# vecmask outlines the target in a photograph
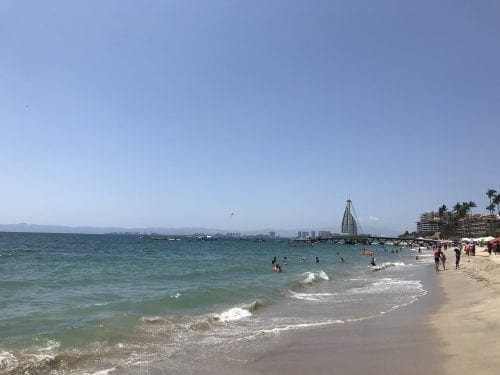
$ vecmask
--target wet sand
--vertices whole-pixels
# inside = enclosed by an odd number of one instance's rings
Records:
[[[287,335],[278,339],[272,347],[255,355],[251,361],[241,366],[237,372],[244,374],[351,374],[369,373],[376,375],[389,373],[410,375],[415,374],[459,375],[464,374],[496,375],[500,373],[500,356],[498,349],[500,334],[500,255],[489,255],[478,247],[475,258],[462,254],[462,264],[459,270],[454,269],[454,254],[451,249],[446,251],[449,270],[429,273],[426,287],[430,292],[416,303],[398,309],[379,318]]]
[[[256,355],[250,363],[240,367],[241,373],[268,374],[354,374],[367,373],[375,375],[392,373],[409,375],[426,374],[442,374],[441,364],[442,358],[436,349],[440,347],[441,343],[429,323],[429,316],[436,313],[443,296],[436,284],[437,278],[433,270],[427,274],[429,278],[426,288],[431,290],[417,302],[397,309],[380,317],[333,326],[326,328],[289,334],[279,338],[270,350]]]

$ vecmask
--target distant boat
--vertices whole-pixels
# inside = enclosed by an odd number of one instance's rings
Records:
[[[198,236],[197,239],[205,241],[210,241],[217,240],[217,238],[213,236],[209,235],[205,235],[203,236]]]

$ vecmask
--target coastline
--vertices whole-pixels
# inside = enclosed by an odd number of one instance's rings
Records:
[[[500,319],[497,315],[500,310],[500,255],[489,255],[480,246],[473,257],[462,254],[461,268],[455,271],[453,249],[446,250],[449,268],[436,274],[433,269],[427,275],[426,286],[428,293],[417,302],[395,310],[381,317],[324,328],[291,333],[283,336],[251,353],[242,354],[237,358],[226,359],[217,372],[221,374],[302,374],[306,373],[323,374],[356,374],[364,372],[377,375],[390,373],[450,375],[469,374],[493,375],[498,373],[500,358],[496,353],[497,339],[500,335]]]
[[[437,313],[443,296],[433,267],[429,266],[424,273],[426,278],[425,285],[428,292],[417,301],[377,317],[335,325],[295,332],[289,332],[262,343],[255,350],[240,353],[224,360],[206,364],[203,374],[238,374],[242,375],[261,374],[349,374],[369,373],[373,375],[385,375],[390,373],[411,375],[430,374],[438,375],[444,373],[441,368],[442,357],[437,349],[441,346],[440,338],[434,334],[433,328],[429,323],[429,317]]]

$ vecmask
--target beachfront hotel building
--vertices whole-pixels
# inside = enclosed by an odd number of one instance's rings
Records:
[[[432,234],[439,231],[441,223],[441,219],[438,212],[430,211],[421,214],[420,219],[417,223],[417,233]]]
[[[480,237],[488,233],[494,233],[495,229],[500,225],[500,218],[496,215],[485,215],[475,214],[464,218],[459,221],[458,232],[464,237]]]
[[[465,217],[458,220],[457,234],[463,237],[480,237],[486,234],[494,234],[496,229],[500,226],[500,218],[496,215],[486,215],[477,214],[473,215],[468,215]],[[420,214],[420,219],[417,223],[417,233],[431,235],[442,230],[440,226],[447,223],[440,217],[438,212],[432,211],[431,211]]]

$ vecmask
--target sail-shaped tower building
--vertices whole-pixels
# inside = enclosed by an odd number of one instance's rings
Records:
[[[341,229],[341,233],[343,234],[356,235],[358,234],[358,230],[356,221],[351,211],[352,211],[352,202],[351,200],[347,200],[347,204],[344,212]]]

